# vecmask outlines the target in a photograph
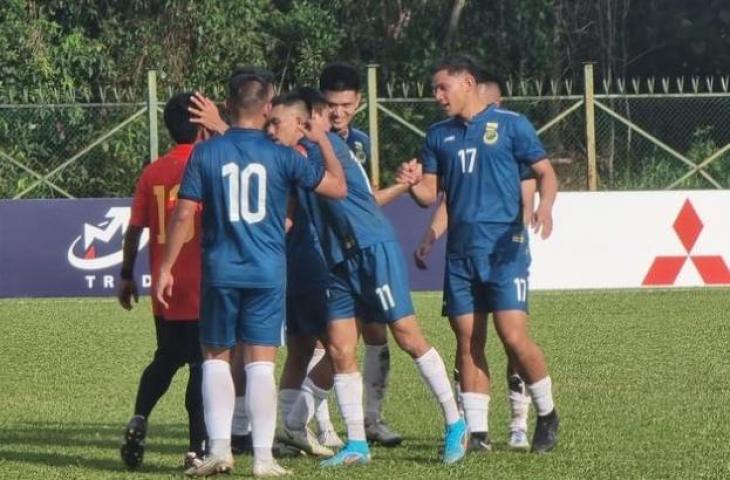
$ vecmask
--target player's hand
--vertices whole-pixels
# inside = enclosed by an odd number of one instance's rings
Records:
[[[123,309],[128,310],[128,311],[132,309],[132,305],[131,300],[134,299],[134,303],[138,303],[138,292],[136,282],[133,280],[120,280],[118,292],[118,300]]]
[[[435,236],[432,230],[429,229],[429,231],[427,235],[416,248],[414,252],[414,260],[417,268],[421,270],[426,270],[428,267],[426,260],[432,249],[435,242]]]
[[[300,125],[301,132],[310,140],[316,143],[319,143],[327,139],[327,131],[328,131],[326,119],[317,115],[316,115]]]
[[[223,133],[227,130],[228,126],[223,120],[217,107],[214,102],[199,92],[195,92],[190,98],[192,105],[187,109],[192,115],[190,121],[200,125],[208,130],[220,133]]]
[[[415,185],[421,181],[423,177],[422,165],[415,159],[411,159],[410,161],[402,163],[396,174],[396,181],[401,184],[411,186]]]
[[[535,234],[541,233],[541,239],[546,239],[552,234],[553,225],[552,212],[550,207],[540,205],[533,215],[532,227]]]
[[[166,297],[168,298],[172,296],[172,292],[174,281],[174,279],[170,271],[162,270],[161,269],[158,280],[156,284],[155,295],[156,299],[167,309],[169,305],[165,298]]]

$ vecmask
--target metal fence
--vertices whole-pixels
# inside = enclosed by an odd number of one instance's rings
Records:
[[[587,64],[583,78],[572,81],[508,81],[503,106],[525,114],[535,124],[557,170],[563,190],[629,190],[694,188],[730,188],[730,77],[615,81],[600,81],[594,89],[592,66]],[[0,198],[41,198],[130,196],[141,166],[171,145],[164,128],[159,128],[161,111],[155,73],[149,72],[147,96],[106,92],[84,97],[58,93],[45,96],[22,94],[22,98],[0,98]],[[429,97],[429,86],[422,82],[381,81],[379,93],[377,66],[368,68],[368,91],[355,122],[371,134],[373,145],[371,176],[374,185],[388,185],[398,164],[419,154],[427,126],[443,118],[441,111]]]

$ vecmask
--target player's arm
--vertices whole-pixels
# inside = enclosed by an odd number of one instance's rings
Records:
[[[134,225],[130,225],[125,234],[123,246],[123,256],[118,293],[118,300],[121,306],[126,310],[132,310],[132,297],[135,303],[138,303],[138,291],[136,283],[134,279],[134,267],[136,260],[141,237],[144,227]]]
[[[158,301],[168,309],[168,304],[165,300],[165,297],[171,297],[174,280],[171,271],[193,225],[195,214],[200,204],[196,201],[179,198],[167,229],[167,240],[157,282],[155,295]]]
[[[382,206],[386,205],[405,193],[409,190],[409,186],[400,183],[396,183],[387,187],[374,191],[373,194],[378,205]]]
[[[532,224],[532,222],[534,211],[534,199],[537,188],[537,181],[533,178],[526,178],[521,181],[521,192],[523,208],[523,222],[527,228]]]
[[[304,134],[312,141],[317,144],[321,153],[323,159],[325,171],[323,176],[319,183],[314,190],[318,194],[335,199],[341,199],[346,197],[347,193],[347,188],[344,171],[341,163],[337,158],[331,143],[327,136],[325,125],[314,119],[308,121],[303,129]]]
[[[537,178],[537,182],[540,199],[538,207],[534,212],[532,225],[535,233],[541,233],[541,237],[545,239],[549,237],[553,229],[552,209],[557,194],[558,186],[558,182],[556,174],[549,160],[545,158],[535,163],[531,167]]]
[[[448,215],[446,206],[445,195],[443,195],[433,215],[429,226],[425,232],[421,241],[414,252],[414,259],[417,267],[422,270],[427,268],[426,259],[436,241],[446,232],[448,224]]]
[[[438,178],[436,174],[430,173],[424,173],[421,180],[417,183],[410,186],[410,193],[414,200],[420,205],[424,207],[430,206],[432,204],[436,201],[438,193]]]
[[[290,193],[288,197],[287,211],[285,221],[285,232],[288,233],[292,227],[294,223],[294,213],[298,205],[298,200],[294,194]]]
[[[189,107],[188,111],[194,116],[189,120],[193,123],[201,125],[208,130],[223,134],[228,130],[229,126],[222,118],[218,109],[214,102],[198,91],[190,98],[194,106]]]

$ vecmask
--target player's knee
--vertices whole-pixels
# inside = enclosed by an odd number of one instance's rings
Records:
[[[356,345],[342,344],[331,343],[327,349],[335,371],[343,371],[343,369],[349,369],[351,365],[356,365]]]

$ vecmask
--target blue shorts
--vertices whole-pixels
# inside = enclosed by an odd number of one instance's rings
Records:
[[[246,288],[203,286],[202,291],[200,323],[200,340],[203,345],[225,348],[233,347],[238,341],[255,345],[280,346],[282,342],[285,307],[285,288]]]
[[[472,313],[489,313],[497,311],[516,310],[528,312],[528,284],[530,259],[527,233],[514,233],[503,245],[497,246],[492,254],[462,258],[447,258],[445,272],[443,307],[442,315],[452,317]]]
[[[287,334],[299,336],[321,336],[326,332],[327,324],[327,290],[324,288],[317,288],[287,296],[286,301],[286,328]]]
[[[364,322],[391,323],[415,313],[411,299],[407,269],[400,245],[396,242],[385,242],[366,247],[335,267],[331,274],[328,299],[328,320],[335,320],[356,317]]]

